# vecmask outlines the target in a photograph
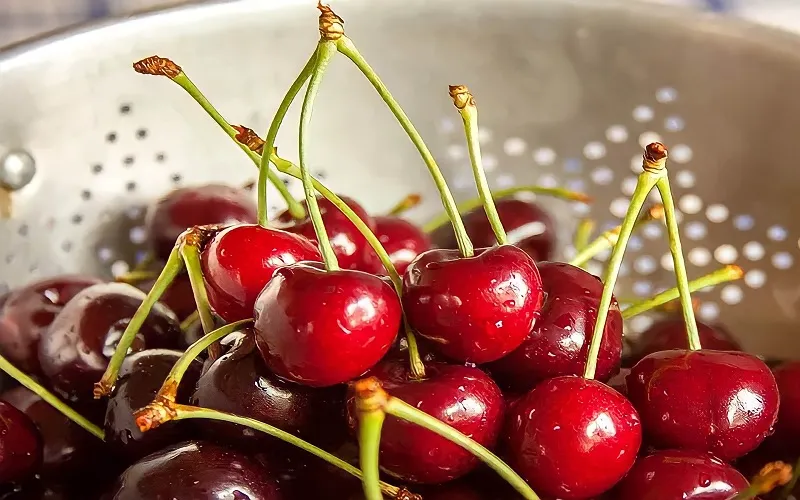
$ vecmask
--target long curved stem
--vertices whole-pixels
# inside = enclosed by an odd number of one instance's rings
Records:
[[[208,297],[203,278],[200,259],[200,254],[199,250],[196,246],[184,243],[180,247],[180,252],[188,274],[200,321],[204,333],[209,333],[215,329],[215,322],[209,302]]]
[[[385,412],[380,408],[365,408],[357,398],[357,407],[359,423],[359,461],[363,475],[362,481],[364,494],[367,500],[381,500],[380,478],[379,462],[381,431],[385,417]]]

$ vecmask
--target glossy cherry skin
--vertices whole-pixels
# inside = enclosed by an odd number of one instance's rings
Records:
[[[748,487],[748,481],[735,469],[717,458],[704,453],[676,450],[668,450],[656,452],[638,459],[632,469],[613,491],[611,498],[618,500],[673,500],[677,499],[696,500],[727,500]]]
[[[188,275],[184,273],[180,273],[168,287],[158,301],[173,311],[179,320],[183,320],[196,311],[196,304]],[[139,289],[146,293],[150,292],[155,280],[149,280],[136,285]]]
[[[187,229],[194,226],[216,224],[255,223],[257,219],[257,207],[250,193],[243,189],[217,184],[210,184],[200,186],[186,187],[173,190],[153,204],[148,210],[145,225],[155,254],[163,260],[167,259],[172,250],[179,235]]]
[[[39,343],[42,335],[67,302],[84,289],[102,281],[90,277],[74,275],[66,275],[41,280],[10,292],[5,297],[0,309],[0,352],[17,367],[32,376],[42,373],[38,358]]]
[[[27,415],[6,401],[0,401],[0,483],[17,482],[32,476],[40,466],[43,452],[43,440],[35,425]]]
[[[240,452],[205,442],[185,441],[151,454],[132,465],[122,474],[104,500],[170,500],[177,499],[284,500],[277,481],[264,465]]]
[[[83,290],[61,310],[42,337],[39,348],[39,361],[52,386],[63,396],[71,400],[91,400],[93,386],[101,377],[125,328],[145,297],[143,292],[132,286],[121,283],[106,283],[92,286]],[[160,304],[156,304],[143,325],[132,347],[134,352],[148,348],[177,348],[183,343],[183,337],[177,319],[172,312]]]
[[[410,263],[420,254],[432,248],[431,240],[423,230],[414,224],[400,217],[382,216],[374,218],[375,226],[374,233],[388,254],[392,263],[399,274],[403,275]],[[384,267],[373,250],[368,247],[367,254],[373,263],[363,270],[369,271],[372,266],[371,272],[382,275],[386,274]]]
[[[780,407],[774,435],[767,439],[771,448],[776,450],[797,452],[800,447],[800,361],[791,361],[780,364],[772,370],[776,380],[780,396]]]
[[[627,388],[625,380],[627,376],[632,370],[628,368],[621,368],[619,372],[608,380],[607,385],[612,388],[616,390],[621,394],[627,397]]]
[[[338,386],[320,389],[314,389],[280,379],[268,369],[255,345],[252,331],[248,330],[238,336],[230,350],[214,362],[198,381],[191,401],[195,405],[253,418],[292,433],[316,445],[328,448],[341,443],[346,435],[346,427],[344,417],[344,387]],[[202,427],[208,438],[257,449],[261,451],[273,449],[279,441],[272,437],[242,426],[226,423],[210,422]]]
[[[145,433],[141,432],[135,422],[134,412],[152,402],[171,369],[181,356],[182,352],[163,349],[148,349],[128,356],[121,367],[120,375],[113,393],[108,402],[105,418],[105,429],[106,441],[110,449],[126,460],[134,461],[173,443],[180,441],[188,436],[186,422],[169,422]],[[202,364],[199,360],[194,360],[182,379],[177,399],[178,403],[187,403],[201,372]]]
[[[603,493],[611,488],[624,476],[634,463],[641,444],[642,432],[638,414],[630,402],[616,391],[597,381],[573,376],[565,376],[547,380],[538,385],[518,402],[509,413],[505,433],[509,463],[532,487],[538,494],[563,499],[586,499]]]
[[[303,236],[279,230],[253,225],[236,225],[225,229],[216,234],[204,249],[201,255],[202,268],[210,305],[219,316],[229,322],[252,318],[254,304],[259,294],[278,268],[302,261],[320,261],[321,257],[316,245]]]
[[[369,371],[369,375],[378,378],[389,394],[444,422],[488,448],[493,448],[502,428],[505,411],[505,401],[500,390],[491,378],[478,368],[437,363],[426,364],[426,379],[419,381],[411,380],[407,360],[387,360]],[[476,468],[480,462],[471,453],[439,436],[418,426],[404,422],[388,415],[383,425],[380,449],[380,464],[384,472],[407,482],[433,484],[449,481],[463,476]],[[350,394],[348,408],[351,425],[356,426],[357,417],[354,411],[354,396]]]
[[[510,243],[520,248],[530,255],[536,262],[549,260],[552,256],[556,239],[556,233],[553,221],[549,214],[536,204],[512,198],[494,200],[499,216],[506,231]],[[496,237],[486,216],[483,207],[478,207],[465,214],[463,220],[469,236],[476,248],[483,247],[490,247],[496,244]],[[451,226],[447,224],[436,230],[432,235],[433,243],[440,248],[457,248],[457,243]]]
[[[598,278],[577,267],[558,262],[537,263],[546,296],[539,318],[523,344],[506,356],[488,366],[489,370],[502,385],[517,391],[527,391],[545,379],[565,375],[581,375],[584,371],[603,286]],[[623,323],[617,300],[612,299],[600,348],[597,365],[596,380],[605,381],[618,372],[621,362]]]
[[[744,455],[757,447],[773,430],[778,414],[779,397],[777,384],[768,367],[757,357],[741,352],[705,350],[692,351],[677,349],[649,354],[635,365],[626,379],[629,399],[639,411],[648,443],[663,449],[680,449],[711,453],[721,459],[730,461]]]
[[[402,312],[400,302],[394,289],[382,279],[364,272],[347,270],[326,271],[305,263],[300,263],[278,269],[256,301],[254,330],[257,345],[269,369],[280,377],[312,387],[326,387],[345,382],[361,375],[378,362],[390,349],[400,328]]]
[[[437,343],[440,351],[451,359],[481,364],[496,360],[511,352],[522,344],[538,319],[544,298],[542,280],[532,259],[518,248],[508,245],[476,250],[474,258],[462,258],[456,250],[432,250],[422,254],[410,264],[403,278],[403,307],[410,325],[421,335]]]
[[[339,265],[342,269],[361,270],[371,272],[371,258],[367,255],[372,251],[366,240],[357,228],[329,200],[318,196],[317,200],[326,231],[337,258]],[[295,219],[286,211],[279,215],[275,223],[275,227],[303,236],[317,244],[316,236],[311,219],[307,216],[301,220]],[[375,222],[360,205],[351,198],[343,196],[341,198],[362,220],[373,232],[375,228]],[[307,207],[304,200],[303,205]]]
[[[677,316],[656,321],[650,328],[640,334],[639,341],[635,343],[633,348],[635,361],[655,352],[677,349],[685,349],[687,345],[687,335],[683,318]],[[723,327],[716,325],[712,326],[701,322],[697,322],[698,332],[703,349],[726,351],[741,351],[742,347]]]

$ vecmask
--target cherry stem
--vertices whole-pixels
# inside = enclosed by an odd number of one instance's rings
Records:
[[[617,243],[622,226],[616,226],[616,227],[603,232],[600,236],[578,251],[578,254],[568,264],[578,267],[582,267],[590,260],[602,252],[612,247]],[[640,229],[645,225],[651,221],[663,218],[665,213],[664,207],[660,204],[656,204],[645,212],[638,216],[633,227],[633,231]]]
[[[215,320],[210,306],[202,272],[200,257],[200,251],[197,245],[184,242],[179,248],[179,250],[184,262],[197,308],[197,311],[201,324],[204,333],[209,333],[215,329]]]
[[[151,310],[184,267],[179,248],[183,243],[185,231],[178,239],[165,264],[159,276],[126,327],[102,377],[94,386],[93,394],[96,400],[111,393],[116,382],[119,370],[136,336]]]
[[[626,247],[640,212],[650,192],[660,177],[666,176],[666,148],[659,143],[654,143],[647,146],[643,158],[643,171],[638,177],[637,184],[631,199],[628,209],[612,251],[603,281],[604,285],[591,340],[584,374],[584,378],[591,379],[595,377],[597,360],[609,310],[613,299],[613,291],[617,278]]]
[[[196,323],[200,320],[199,311],[195,310],[189,315],[180,323],[180,327],[182,331],[186,331],[190,329]]]
[[[415,193],[408,195],[400,201],[386,213],[389,216],[399,216],[420,204],[421,200],[421,196]]]
[[[680,302],[686,327],[689,350],[701,350],[701,345],[690,292],[687,273],[682,251],[676,214],[668,177],[664,167],[665,175],[658,179],[656,186],[661,196],[664,208],[670,251],[672,255]]]
[[[495,471],[519,493],[524,498],[530,500],[539,500],[539,498],[526,482],[509,466],[493,453],[472,439],[441,421],[387,393],[376,378],[372,377],[356,381],[354,389],[363,406],[371,410],[377,408],[388,414],[407,422],[420,426],[456,444],[471,453]]]
[[[689,290],[693,292],[724,283],[737,280],[742,278],[744,274],[743,270],[739,266],[733,265],[728,265],[713,272],[689,282],[688,285]],[[663,305],[680,297],[679,288],[673,287],[648,299],[634,303],[622,311],[622,315],[623,319],[628,319]]]
[[[281,125],[291,105],[299,92],[305,83],[309,78],[315,66],[316,54],[312,54],[308,61],[292,84],[281,102],[271,123],[266,136],[265,147],[266,151],[272,151]],[[260,225],[266,227],[268,223],[267,206],[267,182],[271,171],[270,166],[269,155],[262,155],[259,167],[258,194],[258,220]],[[301,216],[296,218],[302,218],[306,215],[304,208]],[[302,209],[302,205],[297,205]],[[291,214],[294,218],[295,214]]]
[[[508,243],[508,238],[497,211],[488,183],[482,163],[480,144],[478,138],[478,110],[473,96],[467,86],[463,85],[449,86],[450,95],[462,118],[465,132],[472,169],[481,202],[490,225],[495,235],[496,240],[499,245],[504,245]]]
[[[155,278],[158,276],[158,272],[149,270],[133,270],[116,277],[114,281],[127,284],[134,285],[141,282]]]
[[[776,487],[791,484],[795,474],[791,466],[781,461],[774,461],[766,464],[752,479],[749,485],[746,489],[731,497],[731,500],[749,500],[755,498],[759,495],[765,495],[773,491]]]
[[[429,171],[440,194],[448,218],[452,224],[461,255],[465,257],[470,257],[474,255],[474,248],[468,236],[456,203],[434,158],[424,141],[408,117],[381,80],[360,53],[352,41],[346,36],[342,35],[336,42],[338,50],[352,61],[370,82],[387,105],[418,150]]]
[[[576,251],[579,252],[588,246],[591,236],[596,224],[595,224],[594,220],[586,218],[579,221],[574,235],[573,244]]]
[[[37,395],[43,400],[78,425],[101,440],[104,440],[104,432],[101,428],[94,424],[70,407],[32,378],[17,368],[9,361],[4,357],[0,355],[0,369],[22,385]]]
[[[359,424],[358,442],[359,446],[359,461],[363,474],[362,484],[366,500],[382,500],[379,482],[380,472],[379,463],[381,432],[386,414],[380,406],[371,405],[370,399],[364,399],[365,391],[356,390],[356,405]]]
[[[148,270],[151,265],[155,262],[155,254],[150,250],[145,253],[143,257],[139,262],[135,264],[131,271],[135,272]]]
[[[574,192],[561,188],[549,188],[531,185],[506,188],[492,191],[491,194],[494,200],[506,198],[522,192],[545,195],[570,201],[576,201],[587,203],[591,201],[591,198],[583,193]],[[423,232],[430,233],[438,229],[450,221],[447,213],[443,213],[422,226]],[[480,197],[476,197],[462,202],[457,205],[457,209],[460,214],[465,213],[482,206],[482,201]]]
[[[800,478],[800,459],[799,457],[793,469],[792,476],[789,482],[784,485],[779,495],[778,496],[778,500],[785,500],[789,498],[794,490]]]
[[[10,190],[1,185],[0,186],[0,219],[4,219],[3,220],[11,218],[13,211],[13,204],[12,195]]]

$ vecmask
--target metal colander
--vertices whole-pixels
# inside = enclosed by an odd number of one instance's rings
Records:
[[[792,145],[800,128],[800,100],[792,98],[800,80],[800,40],[788,34],[726,18],[615,0],[340,0],[333,5],[346,22],[347,31],[402,104],[428,142],[459,200],[476,195],[461,124],[447,91],[447,84],[468,83],[479,103],[484,162],[493,187],[535,183],[587,191],[595,200],[590,206],[539,198],[558,220],[562,256],[569,257],[571,236],[578,218],[591,216],[603,230],[619,223],[641,167],[641,146],[659,139],[671,148],[670,171],[691,278],[734,262],[746,270],[745,279],[701,294],[700,319],[724,322],[749,350],[772,357],[800,345],[797,334],[800,268],[796,267],[800,221],[795,215],[799,175]],[[147,248],[142,222],[145,205],[174,187],[220,181],[238,186],[256,177],[252,164],[186,94],[165,79],[135,75],[130,63],[155,53],[175,60],[230,121],[264,131],[279,101],[318,41],[316,8],[311,0],[254,0],[190,6],[102,25],[14,48],[0,56],[0,179],[22,187],[12,193],[13,217],[0,221],[0,289],[17,286],[40,276],[75,271],[105,275],[124,272]],[[315,109],[310,148],[313,171],[335,191],[355,197],[372,213],[381,213],[411,191],[421,193],[425,202],[408,215],[421,223],[442,211],[437,193],[418,154],[369,84],[343,56],[331,65]],[[626,256],[617,295],[646,296],[674,285],[664,226],[656,221],[633,237]],[[283,155],[296,160],[297,105],[285,123],[278,144]],[[643,330],[651,319],[641,316],[627,326],[630,334]],[[283,207],[276,192],[270,191],[272,213]],[[286,179],[295,195],[302,196],[300,182]],[[602,274],[602,255],[591,270]]]

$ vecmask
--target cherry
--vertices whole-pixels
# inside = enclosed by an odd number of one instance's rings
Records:
[[[425,380],[413,380],[407,362],[400,360],[386,360],[370,370],[369,375],[377,378],[388,392],[412,406],[442,421],[486,447],[493,448],[503,425],[505,405],[502,393],[492,379],[478,368],[437,363],[427,363]],[[380,466],[387,473],[408,482],[432,484],[453,480],[474,470],[480,463],[469,451],[423,428],[388,415],[383,425],[380,447]],[[348,399],[348,411],[352,426],[357,426],[352,392]]]
[[[53,321],[50,327],[42,336],[39,348],[39,359],[43,371],[54,388],[65,397],[73,401],[92,398],[93,384],[100,379],[126,326],[144,299],[146,294],[134,287],[123,283],[106,283],[91,286],[78,293],[61,311]],[[175,348],[181,345],[183,338],[178,322],[173,313],[157,303],[143,325],[132,347],[134,351],[150,348]]]
[[[676,499],[697,500],[727,500],[748,487],[748,481],[736,470],[717,458],[704,453],[676,450],[658,451],[638,459],[632,469],[613,491],[612,496],[615,500],[672,500]]]
[[[495,205],[501,222],[508,233],[509,242],[522,249],[538,262],[549,260],[552,256],[555,247],[556,235],[554,224],[550,215],[535,203],[512,198],[495,199]],[[463,219],[468,235],[476,247],[488,247],[495,244],[495,235],[483,207],[478,207],[464,214]],[[451,225],[443,225],[431,234],[431,238],[436,246],[440,248],[456,248],[457,242]]]
[[[20,369],[33,376],[42,373],[38,358],[38,351],[40,338],[66,303],[82,290],[101,281],[95,278],[73,275],[65,275],[34,282],[7,294],[0,308],[0,352]]]
[[[639,416],[633,406],[619,393],[598,381],[572,376],[563,376],[544,381],[517,402],[507,417],[506,443],[510,464],[539,494],[564,499],[585,499],[607,491],[622,478],[634,463],[642,438]]]
[[[160,199],[147,210],[146,227],[156,256],[164,260],[168,258],[180,234],[188,228],[195,226],[217,224],[251,223],[256,221],[256,206],[248,192],[244,190],[219,184],[210,184],[199,186],[175,189]]]
[[[546,296],[540,315],[529,336],[518,348],[487,367],[493,376],[504,385],[518,391],[527,391],[543,380],[562,375],[582,375],[588,356],[590,339],[597,315],[603,284],[598,278],[579,268],[565,263],[555,262],[544,262],[537,264]],[[606,381],[619,370],[622,350],[622,318],[617,301],[612,299],[597,362],[596,380]]]
[[[340,444],[346,433],[343,411],[344,387],[313,389],[282,380],[268,370],[256,347],[252,331],[246,330],[244,334],[238,335],[230,350],[214,362],[198,381],[192,400],[194,405],[250,417],[282,429],[316,445],[329,447]],[[221,439],[261,450],[273,448],[280,442],[271,437],[248,428],[232,424],[208,421],[203,426],[210,439]]]
[[[298,263],[278,269],[256,301],[254,330],[257,345],[269,369],[283,378],[314,387],[325,387],[348,381],[362,374],[379,361],[390,349],[401,324],[401,306],[395,291],[389,284],[377,277],[363,272],[348,270],[325,271],[306,263]]]
[[[403,278],[403,305],[410,325],[421,335],[438,343],[439,350],[447,356],[460,361],[483,363],[496,360],[516,349],[525,340],[539,316],[544,297],[541,277],[532,259],[520,249],[509,245],[477,250],[474,257],[462,257],[456,250],[431,250],[422,254],[410,264]]]
[[[400,217],[383,216],[374,218],[375,228],[375,234],[390,257],[392,263],[400,275],[404,273],[410,263],[420,254],[431,248],[431,242],[427,234],[414,224]],[[369,248],[367,252],[368,258],[372,263],[365,266],[362,270],[372,271],[378,275],[387,273],[373,249]]]
[[[775,426],[775,434],[768,439],[771,448],[788,451],[797,451],[800,447],[800,361],[790,361],[779,365],[772,370],[779,390],[780,404],[777,422]]]
[[[252,317],[254,304],[259,294],[278,268],[301,261],[320,261],[321,257],[315,245],[303,236],[283,231],[250,224],[232,226],[217,233],[206,246],[201,255],[202,268],[210,305],[215,312],[228,322],[232,322]]]
[[[188,275],[184,273],[177,276],[159,299],[160,302],[174,312],[179,320],[184,320],[193,313],[197,309],[195,300]],[[145,293],[149,292],[155,282],[153,279],[136,284],[137,288],[141,289]]]
[[[758,446],[772,431],[778,415],[779,393],[775,379],[767,366],[755,356],[740,352],[727,351],[674,349],[650,354],[635,365],[626,379],[628,396],[640,413],[648,442],[659,448],[672,448],[711,453],[724,460],[729,461],[744,455]]]
[[[621,368],[619,372],[608,380],[607,385],[612,388],[618,391],[622,395],[627,397],[627,388],[625,380],[627,376],[632,371],[628,368]]]
[[[35,425],[27,415],[6,401],[0,401],[0,483],[17,482],[32,476],[37,470],[41,462],[43,450],[43,440]]]
[[[108,500],[133,500],[150,499],[154,500],[189,499],[226,499],[279,500],[283,498],[277,481],[263,464],[237,451],[208,443],[195,441],[186,441],[166,448],[150,455],[133,464],[121,475],[112,489],[104,498]]]
[[[317,201],[324,225],[339,264],[342,269],[373,271],[374,263],[369,255],[372,251],[363,235],[356,227],[335,205],[325,198],[318,196]],[[279,215],[274,223],[275,227],[287,231],[304,236],[314,242],[318,242],[310,216],[299,220],[293,218],[289,212],[285,211]],[[349,197],[340,197],[361,219],[371,230],[375,230],[375,222],[359,204]],[[308,202],[302,201],[303,206],[308,210]]]
[[[136,424],[133,412],[149,404],[154,398],[175,363],[181,356],[181,352],[162,349],[148,349],[134,354],[126,358],[121,368],[117,384],[108,404],[105,416],[105,432],[106,440],[111,450],[128,460],[133,461],[186,437],[186,424],[179,422],[169,422],[143,434]],[[188,402],[192,389],[200,376],[202,362],[195,360],[185,374],[178,395],[178,402]]]
[[[641,334],[638,342],[633,345],[633,358],[634,362],[654,352],[685,348],[687,344],[687,335],[684,321],[682,317],[673,317],[657,321]],[[706,349],[725,351],[738,351],[742,350],[741,346],[724,327],[717,325],[712,326],[701,322],[697,322],[698,332],[701,344]]]

